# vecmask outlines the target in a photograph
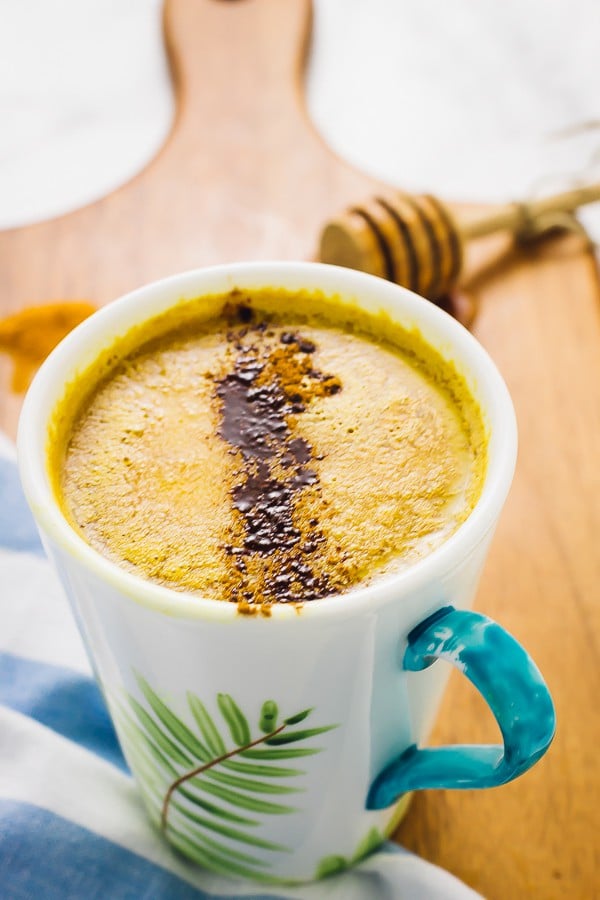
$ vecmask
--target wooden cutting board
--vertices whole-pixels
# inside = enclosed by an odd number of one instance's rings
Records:
[[[546,676],[556,701],[559,733],[549,754],[535,769],[511,785],[485,792],[429,792],[418,795],[396,836],[405,846],[451,871],[492,900],[523,898],[591,898],[600,892],[597,847],[599,833],[600,663],[600,294],[595,260],[574,241],[562,241],[529,258],[514,256],[473,280],[471,289],[480,307],[474,330],[503,372],[516,404],[522,446],[515,481],[483,578],[476,605],[503,623],[527,646]],[[0,314],[57,298],[88,299],[100,305],[143,283],[186,269],[230,260],[314,257],[320,224],[347,204],[360,200],[382,187],[340,160],[325,147],[307,119],[300,82],[310,28],[310,0],[171,0],[166,4],[165,25],[178,98],[178,111],[172,133],[160,154],[137,178],[99,202],[60,219],[0,234]],[[495,741],[495,728],[476,693],[454,674],[432,742]],[[21,398],[9,393],[9,362],[0,360],[0,425],[14,435]]]

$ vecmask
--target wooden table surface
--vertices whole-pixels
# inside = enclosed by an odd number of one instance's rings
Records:
[[[595,260],[571,238],[524,256],[514,255],[474,274],[469,288],[479,310],[473,330],[501,369],[514,399],[520,429],[520,452],[515,480],[479,590],[477,607],[499,620],[527,646],[545,675],[557,704],[558,733],[550,752],[534,769],[509,786],[483,792],[425,792],[416,797],[396,836],[404,845],[454,873],[491,900],[526,898],[589,898],[600,896],[599,835],[600,671],[598,647],[600,631],[600,293]],[[382,186],[337,159],[320,141],[306,118],[301,91],[301,74],[310,26],[309,0],[242,0],[236,4],[205,0],[169,0],[164,27],[170,47],[179,105],[173,132],[159,156],[132,182],[92,206],[56,220],[0,234],[0,314],[49,300],[86,298],[100,305],[141,284],[181,270],[234,259],[313,258],[320,224],[347,204],[365,198]],[[433,743],[496,740],[492,716],[465,680],[453,675],[433,738]],[[21,398],[10,392],[9,361],[0,358],[0,426],[14,436]]]

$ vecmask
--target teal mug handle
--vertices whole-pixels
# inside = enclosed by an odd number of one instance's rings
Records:
[[[478,613],[456,609],[450,606],[436,611],[410,632],[403,662],[404,671],[422,671],[439,658],[450,662],[471,680],[489,705],[500,727],[504,745],[461,745],[424,749],[412,745],[388,765],[373,781],[367,799],[367,810],[385,809],[406,792],[431,788],[469,789],[494,787],[510,781],[529,769],[548,749],[555,733],[555,710],[549,691],[536,665],[518,642],[494,621]]]

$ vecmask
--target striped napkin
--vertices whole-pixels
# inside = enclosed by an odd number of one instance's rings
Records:
[[[12,445],[0,433],[0,895],[3,900],[161,900],[201,900],[205,898],[274,898],[306,900],[395,900],[475,900],[478,896],[454,877],[391,843],[349,872],[306,887],[276,890],[211,874],[183,860],[166,845],[145,816],[60,585],[47,561],[19,484]]]

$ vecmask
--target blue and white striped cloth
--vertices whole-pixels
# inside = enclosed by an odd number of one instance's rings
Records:
[[[473,900],[478,896],[448,873],[391,844],[345,874],[298,889],[274,890],[205,872],[174,854],[148,823],[134,787],[61,588],[46,559],[19,484],[12,445],[0,434],[0,897],[4,900],[167,900],[202,900],[208,898],[284,898],[342,900],[421,900]]]

